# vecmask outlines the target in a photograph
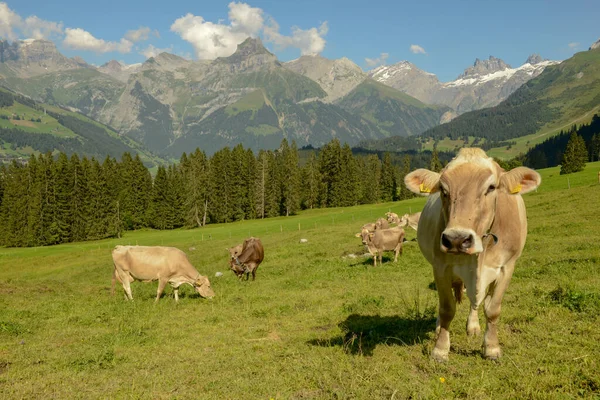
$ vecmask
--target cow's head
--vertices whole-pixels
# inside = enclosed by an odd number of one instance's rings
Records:
[[[400,219],[398,225],[402,227],[407,226],[408,226],[409,220],[409,214],[404,214]]]
[[[235,260],[241,253],[243,248],[242,244],[239,244],[239,245],[229,248],[226,249],[228,250],[230,255],[230,259],[231,259]]]
[[[214,297],[215,294],[211,287],[209,280],[206,276],[199,276],[196,280],[193,285],[196,291],[201,297],[206,298],[210,298]]]
[[[363,228],[360,234],[360,235],[362,242],[363,245],[367,245],[370,241],[370,240],[374,234],[368,230]]]
[[[541,182],[541,176],[533,170],[525,167],[519,167],[507,172],[485,154],[483,150],[475,148],[464,148],[439,174],[425,169],[418,169],[408,174],[405,178],[406,187],[415,193],[423,195],[435,194],[440,196],[445,227],[440,238],[440,247],[443,252],[459,254],[476,254],[483,251],[482,237],[487,234],[494,220],[498,195],[502,192],[514,195],[527,193],[537,188]]]

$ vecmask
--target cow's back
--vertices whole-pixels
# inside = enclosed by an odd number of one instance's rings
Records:
[[[379,229],[375,231],[373,237],[372,242],[374,246],[378,249],[385,250],[393,250],[400,243],[401,243],[404,237],[404,230],[400,227],[393,227],[395,228],[383,229]]]
[[[263,261],[264,257],[264,249],[261,241],[257,238],[251,238],[244,241],[243,248],[242,252],[238,258],[240,262],[244,263],[253,262],[258,265]]]
[[[130,274],[134,279],[147,281],[148,280],[155,280],[161,277],[170,277],[176,274],[184,274],[189,273],[190,266],[193,269],[185,253],[178,249],[172,247],[152,246],[116,246],[112,253],[115,267]]]

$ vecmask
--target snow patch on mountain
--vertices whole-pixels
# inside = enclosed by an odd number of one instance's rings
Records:
[[[443,86],[448,88],[453,87],[469,85],[480,85],[492,81],[498,81],[498,83],[506,81],[516,74],[521,73],[531,76],[537,75],[547,67],[551,65],[559,64],[559,61],[554,61],[546,60],[533,65],[528,62],[517,68],[508,68],[488,74],[482,75],[477,75],[473,77],[465,78],[460,78],[456,80],[444,83]]]

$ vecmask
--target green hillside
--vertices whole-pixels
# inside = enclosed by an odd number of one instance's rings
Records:
[[[466,113],[446,124],[441,125],[424,132],[423,136],[442,140],[448,138],[454,140],[461,139],[467,136],[483,138],[487,141],[486,146],[494,156],[511,157],[542,141],[575,123],[587,123],[600,107],[600,48],[579,53],[557,65],[546,68],[542,74],[526,83],[498,106]],[[498,149],[509,147],[506,152]]]
[[[0,156],[5,160],[17,157],[26,157],[33,153],[61,151],[68,154],[75,153],[82,155],[93,156],[101,159],[109,155],[113,157],[120,157],[124,152],[139,153],[143,161],[148,165],[164,164],[164,160],[150,153],[138,143],[129,138],[121,136],[111,128],[81,114],[65,110],[55,106],[36,102],[30,99],[10,92],[4,89],[0,89]]]
[[[370,79],[367,79],[347,95],[336,103],[348,112],[355,113],[374,124],[381,132],[383,136],[410,136],[418,134],[434,126],[438,125],[441,117],[449,108],[445,107],[429,106],[408,95]]]

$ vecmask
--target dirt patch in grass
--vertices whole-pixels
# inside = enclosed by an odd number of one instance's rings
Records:
[[[23,120],[10,120],[10,122],[14,124],[14,125],[27,127],[32,128],[37,128],[34,122]]]

